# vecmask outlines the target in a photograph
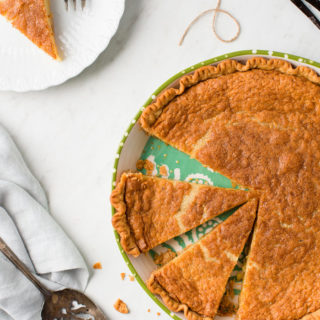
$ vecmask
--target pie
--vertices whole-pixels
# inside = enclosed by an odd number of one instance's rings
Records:
[[[113,217],[112,222],[114,227],[118,232],[120,236],[123,249],[128,253],[137,256],[142,252],[146,252],[160,244],[174,237],[186,232],[219,215],[246,202],[251,198],[256,197],[256,193],[240,190],[221,188],[148,176],[138,173],[123,173],[119,182],[111,195],[111,203],[116,208],[116,213]]]
[[[237,262],[252,229],[255,220],[257,207],[257,199],[252,199],[238,210],[225,221],[206,235],[199,241],[173,260],[161,268],[153,272],[147,284],[150,291],[161,296],[167,306],[175,312],[184,311],[185,316],[189,320],[213,319],[217,312],[221,300],[224,294],[228,280]]]
[[[60,59],[55,41],[53,29],[52,16],[50,10],[50,4],[49,0],[0,0],[0,14],[6,17],[12,24],[16,28],[21,32],[40,48],[56,60],[60,60]]]
[[[252,190],[259,190],[261,195],[253,237],[242,288],[237,316],[237,320],[277,320],[320,319],[320,171],[320,77],[311,69],[303,66],[295,67],[283,60],[255,57],[250,59],[244,64],[234,60],[223,61],[216,66],[206,66],[195,70],[192,74],[182,77],[178,85],[162,92],[153,103],[146,108],[140,118],[140,124],[145,131],[196,159],[204,165],[226,176],[237,183]],[[190,286],[189,291],[195,290]]]

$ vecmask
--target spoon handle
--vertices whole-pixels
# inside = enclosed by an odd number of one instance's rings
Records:
[[[0,250],[17,268],[32,282],[45,297],[51,296],[52,293],[44,286],[41,283],[29,270],[26,266],[14,253],[1,237],[0,238]]]

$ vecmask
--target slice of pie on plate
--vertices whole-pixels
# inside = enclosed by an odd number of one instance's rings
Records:
[[[111,202],[117,212],[113,217],[112,222],[114,227],[120,235],[122,248],[128,253],[137,256],[142,252],[146,252],[160,244],[193,228],[221,214],[246,202],[250,199],[257,196],[256,192],[222,188],[147,176],[140,173],[123,173],[120,180],[111,195]]]
[[[21,32],[40,48],[56,60],[60,60],[60,59],[55,41],[53,29],[52,17],[50,9],[50,4],[49,0],[0,0],[0,14],[4,16],[11,22],[13,26]]]
[[[226,220],[206,235],[199,241],[163,267],[153,272],[147,283],[149,289],[155,294],[160,295],[169,309],[176,312],[183,311],[188,320],[198,320],[202,319],[210,320],[214,318],[226,288],[227,282],[235,266],[253,227],[256,215],[258,201],[255,199],[251,199]]]

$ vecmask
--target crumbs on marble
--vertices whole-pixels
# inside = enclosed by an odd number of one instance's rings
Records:
[[[99,262],[98,262],[94,264],[93,267],[95,269],[102,269],[102,264]]]
[[[125,314],[129,313],[128,307],[127,307],[126,303],[125,303],[120,299],[118,298],[114,305],[115,310],[121,313]]]
[[[122,280],[124,280],[126,276],[126,274],[124,273],[120,273],[120,276]]]

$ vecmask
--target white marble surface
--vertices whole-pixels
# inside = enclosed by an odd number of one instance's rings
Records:
[[[170,319],[152,301],[139,286],[137,282],[121,281],[120,272],[129,272],[116,246],[110,223],[111,212],[108,200],[111,182],[111,174],[115,153],[123,133],[132,118],[153,90],[172,75],[184,68],[200,61],[228,52],[244,49],[263,49],[287,52],[320,61],[320,31],[287,0],[222,0],[222,8],[230,10],[240,21],[242,28],[240,38],[232,44],[219,43],[212,35],[210,27],[211,16],[205,17],[194,26],[182,47],[178,47],[179,37],[190,20],[199,12],[215,5],[215,0],[127,0],[126,10],[117,33],[106,50],[100,57],[97,62],[75,79],[69,81],[64,85],[41,92],[22,94],[0,92],[0,120],[13,136],[30,166],[47,191],[53,215],[79,247],[90,267],[95,261],[102,261],[103,270],[93,271],[87,292],[103,308],[109,319]],[[113,310],[113,304],[119,296],[129,305],[130,315],[122,315]],[[225,35],[231,35],[234,26],[222,16],[219,20],[219,30],[225,30]],[[155,314],[159,311],[161,316]]]

